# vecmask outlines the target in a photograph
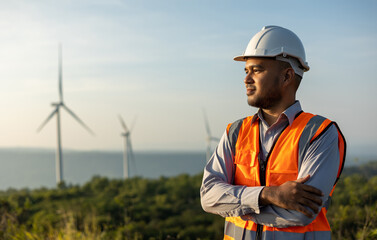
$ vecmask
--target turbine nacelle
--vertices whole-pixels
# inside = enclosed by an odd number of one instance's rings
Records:
[[[124,137],[129,137],[131,133],[129,132],[125,133],[121,133],[121,136]]]
[[[64,103],[60,102],[58,103],[51,103],[51,106],[56,107],[64,105]]]

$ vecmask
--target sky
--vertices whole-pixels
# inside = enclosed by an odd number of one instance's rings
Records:
[[[15,0],[11,1],[0,1],[0,135],[0,148],[56,148],[56,118],[52,119],[39,133],[35,131],[53,110],[51,103],[58,101],[58,45],[62,43],[63,69],[63,88],[65,104],[95,132],[95,136],[91,135],[66,112],[62,111],[62,144],[64,149],[110,151],[122,149],[121,127],[117,115],[122,116],[128,126],[132,128],[132,139],[134,150],[204,151],[206,136],[203,109],[207,114],[212,134],[220,138],[228,123],[255,113],[257,109],[247,105],[244,83],[244,64],[233,61],[233,57],[243,53],[251,37],[266,25],[277,25],[285,27],[296,33],[304,44],[310,71],[305,73],[297,97],[305,111],[325,116],[338,123],[347,139],[349,150],[362,153],[367,151],[377,153],[377,126],[376,122],[377,84],[377,1],[372,0],[358,1],[280,1],[168,0],[152,1],[106,0],[59,1],[37,0]]]

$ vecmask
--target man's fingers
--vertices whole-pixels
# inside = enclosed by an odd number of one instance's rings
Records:
[[[314,213],[318,213],[320,205],[319,205],[312,201],[308,199],[303,198],[302,200],[301,198],[300,204],[303,206],[309,207]]]
[[[303,198],[307,199],[319,206],[322,206],[322,199],[319,197],[309,194],[305,194],[304,196],[303,194]]]
[[[320,196],[324,196],[323,195],[322,191],[316,188],[309,185],[305,185],[304,183],[308,181],[310,177],[310,175],[305,176],[307,177],[300,178],[295,181],[297,183],[298,183],[302,184],[303,190],[314,193],[315,194]]]
[[[314,210],[314,212],[316,212],[318,211],[318,207],[321,207],[322,205],[322,200],[321,196],[323,196],[322,192],[319,190],[313,187],[305,185],[302,186],[305,186],[306,190],[304,189],[305,191],[302,195],[303,200],[307,200],[304,202],[303,201],[303,205],[307,206]],[[311,190],[307,190],[308,188]],[[315,206],[311,205],[314,204]]]
[[[302,213],[306,216],[310,218],[314,217],[313,216],[313,213],[303,206],[299,204],[297,210],[297,211]]]
[[[312,186],[308,185],[302,185],[302,189],[307,192],[309,192],[318,196],[323,196],[323,195],[322,191]]]
[[[305,176],[307,177],[300,178],[295,181],[295,182],[300,183],[304,183],[309,180],[310,176],[310,175]]]

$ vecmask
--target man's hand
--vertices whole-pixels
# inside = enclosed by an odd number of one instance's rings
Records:
[[[262,191],[260,195],[259,201],[260,205],[266,205],[270,204],[286,209],[299,211],[308,217],[312,218],[314,214],[305,207],[308,207],[314,211],[312,212],[318,213],[321,208],[322,204],[321,198],[323,194],[320,190],[314,187],[303,184],[309,180],[310,176],[309,175],[304,178],[297,179],[296,181],[290,181],[283,184],[279,186],[273,186],[265,187]]]

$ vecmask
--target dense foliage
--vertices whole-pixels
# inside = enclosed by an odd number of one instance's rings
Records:
[[[92,239],[218,239],[222,239],[223,225],[223,218],[203,212],[200,205],[199,190],[201,182],[201,175],[192,176],[181,175],[173,178],[147,179],[136,178],[125,180],[112,180],[102,177],[95,177],[89,182],[82,186],[66,186],[62,184],[55,189],[17,190],[10,190],[0,193],[0,239]],[[328,215],[332,226],[334,239],[377,239],[377,161],[353,170],[346,169],[344,175],[338,183]]]
[[[353,167],[345,168],[340,181],[338,182],[334,192],[332,202],[329,211],[327,215],[332,229],[333,239],[345,240],[350,239],[377,239],[377,161],[376,161],[357,167]]]
[[[56,189],[40,189],[31,191],[27,190],[15,191],[9,190],[0,195],[0,239],[198,239],[220,239],[223,220],[219,217],[203,213],[199,201],[199,190],[201,182],[201,175],[193,176],[181,175],[173,178],[162,178],[155,180],[136,178],[125,180],[112,180],[102,177],[95,177],[89,182],[82,186],[67,186],[61,185]]]

